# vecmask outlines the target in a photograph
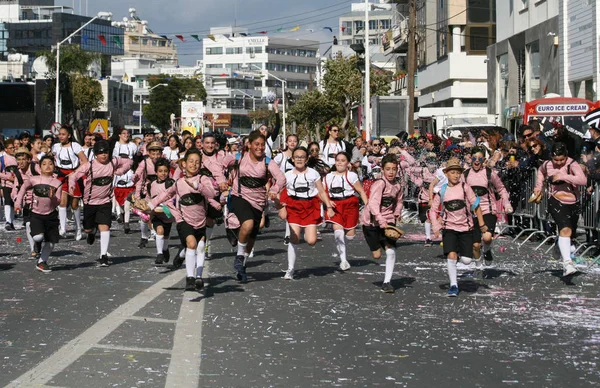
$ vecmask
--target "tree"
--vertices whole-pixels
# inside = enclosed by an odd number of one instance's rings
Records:
[[[324,65],[325,74],[323,78],[323,85],[328,96],[334,101],[339,104],[343,112],[343,120],[340,127],[344,131],[348,130],[352,107],[360,103],[362,95],[363,76],[356,66],[356,57],[345,58],[339,53],[335,59],[329,60]],[[370,87],[371,95],[388,95],[390,90],[389,77],[385,72],[377,71],[372,68],[370,75]]]
[[[169,128],[171,124],[170,119],[170,114],[180,115],[182,101],[206,101],[206,92],[201,79],[191,78],[173,78],[167,75],[159,75],[150,79],[150,88],[160,84],[167,84],[167,86],[159,87],[155,88],[150,94],[149,98],[150,104],[143,107],[143,116],[152,124],[160,129]]]
[[[100,54],[84,51],[77,45],[61,45],[60,68],[60,82],[59,87],[62,104],[62,108],[63,118],[66,117],[66,122],[74,122],[77,110],[82,109],[91,115],[91,111],[100,107],[102,99],[98,102],[97,95],[97,91],[100,90],[100,96],[102,96],[101,90],[99,82],[87,76],[89,67],[96,61],[101,59]],[[54,107],[55,103],[56,67],[56,51],[42,51],[36,56],[45,58],[48,71],[44,76],[49,80],[48,85],[45,91],[44,101],[48,104]],[[84,80],[79,80],[79,78],[87,78]]]
[[[299,125],[299,134],[302,135],[302,132],[306,132],[307,138],[320,140],[320,127],[342,113],[340,105],[326,95],[317,90],[313,90],[302,95],[289,110],[289,115],[292,121],[296,121]]]

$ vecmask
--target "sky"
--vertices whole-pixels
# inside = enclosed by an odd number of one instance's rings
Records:
[[[75,13],[86,14],[86,1],[88,2],[89,15],[94,15],[101,11],[113,13],[113,20],[118,21],[129,16],[128,8],[136,8],[138,17],[149,22],[147,26],[157,34],[174,36],[176,34],[184,35],[187,42],[178,42],[178,52],[181,65],[192,65],[202,57],[202,44],[190,37],[191,34],[199,34],[201,39],[207,36],[210,27],[219,27],[235,25],[248,28],[250,33],[265,30],[271,35],[275,36],[322,41],[322,50],[329,46],[333,36],[339,31],[339,17],[350,11],[351,0],[303,0],[299,1],[285,0],[116,0],[55,0],[56,5],[75,6]],[[297,25],[301,25],[298,32],[284,34],[275,32],[279,27],[289,31]],[[332,27],[334,32],[323,30],[324,26]],[[313,29],[312,34],[308,29]]]

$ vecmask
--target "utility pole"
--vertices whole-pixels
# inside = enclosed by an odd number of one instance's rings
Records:
[[[408,45],[408,51],[407,55],[408,63],[408,94],[409,98],[408,121],[408,133],[411,134],[414,132],[414,118],[415,106],[414,102],[415,92],[415,77],[417,61],[416,42],[416,26],[417,0],[409,0],[409,10]]]

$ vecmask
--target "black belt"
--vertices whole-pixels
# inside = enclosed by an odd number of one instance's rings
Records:
[[[239,183],[244,186],[250,188],[258,188],[266,186],[268,182],[268,180],[263,178],[258,178],[246,176],[241,176],[243,177],[239,177]]]
[[[456,211],[462,209],[466,207],[466,202],[463,200],[449,200],[451,201],[444,202],[444,208],[449,211]]]
[[[351,198],[355,198],[355,196],[353,195],[349,195],[351,196],[346,196],[339,198],[336,197],[336,198],[331,197],[330,199],[334,201],[340,201],[345,200]]]
[[[481,197],[487,195],[489,192],[487,188],[482,186],[472,186],[472,189],[475,194]]]
[[[110,185],[113,181],[114,178],[109,176],[104,176],[106,177],[102,177],[94,178],[92,181],[92,185],[97,186],[105,186]]]
[[[312,200],[316,197],[307,197],[309,198],[303,197],[291,196],[289,197],[293,199],[293,200],[297,200],[304,201]]]
[[[381,206],[384,207],[389,207],[393,205],[396,201],[395,198],[391,197],[383,197],[381,200]]]
[[[50,196],[50,191],[52,186],[45,184],[39,184],[33,186],[33,192],[35,196],[47,198]]]
[[[189,206],[196,205],[204,201],[204,197],[202,194],[196,193],[191,193],[181,196],[181,197],[179,201],[180,205],[185,206]]]

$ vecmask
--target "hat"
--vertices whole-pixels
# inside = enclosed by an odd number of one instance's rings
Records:
[[[25,154],[29,156],[30,157],[32,157],[32,153],[25,147],[20,147],[16,150],[15,155],[16,156],[17,156],[21,154]]]
[[[103,140],[98,140],[94,145],[93,150],[95,155],[104,154],[108,154],[110,150],[110,146],[107,140],[101,139]]]
[[[232,137],[228,139],[228,144],[231,145],[238,144],[240,141],[240,139],[236,137]]]
[[[450,158],[447,163],[445,168],[443,170],[444,173],[448,173],[446,172],[453,170],[457,170],[464,171],[464,169],[461,164],[458,158]]]
[[[458,139],[462,138],[462,134],[460,130],[453,130],[449,132],[448,137],[449,138],[453,138]]]
[[[586,114],[584,118],[584,122],[591,128],[598,130],[600,127],[600,108],[597,108],[592,111]]]
[[[154,150],[158,150],[162,151],[163,149],[163,147],[161,143],[157,141],[154,141],[150,143],[147,148],[148,151]]]
[[[387,225],[384,231],[385,235],[386,238],[391,240],[395,242],[396,241],[404,235],[404,231],[403,230],[395,226]]]

